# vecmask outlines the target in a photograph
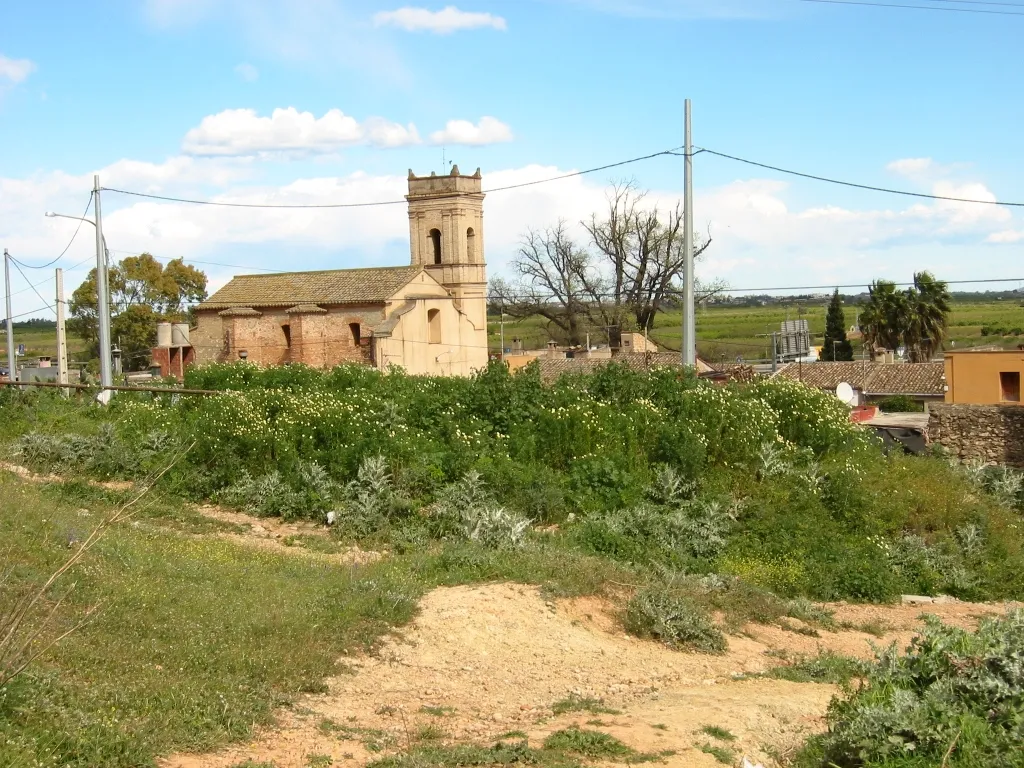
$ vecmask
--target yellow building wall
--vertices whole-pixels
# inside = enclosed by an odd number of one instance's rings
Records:
[[[386,313],[389,318],[392,312],[401,311],[407,301],[412,301],[416,305],[409,311],[403,313],[389,337],[379,339],[377,349],[377,366],[385,370],[391,365],[401,366],[410,374],[419,375],[468,376],[488,364],[487,333],[486,326],[478,329],[467,313],[458,309],[446,290],[427,274],[423,274],[400,291],[387,305]],[[439,311],[440,325],[440,342],[434,343],[430,341],[428,313],[435,309]]]
[[[1018,372],[1024,380],[1024,351],[947,352],[945,359],[945,373],[947,389],[944,402],[951,403],[974,404],[1000,404],[1005,402],[1001,398],[1000,372]]]

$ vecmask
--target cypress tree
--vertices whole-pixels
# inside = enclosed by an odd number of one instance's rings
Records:
[[[829,305],[826,320],[826,327],[821,359],[827,361],[853,361],[853,356],[852,344],[847,339],[845,328],[845,319],[838,289],[836,289]]]

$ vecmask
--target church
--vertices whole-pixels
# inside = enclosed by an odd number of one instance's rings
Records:
[[[410,266],[350,269],[237,276],[196,308],[197,326],[189,332],[195,363],[247,360],[263,365],[299,363],[321,368],[354,361],[384,370],[394,364],[413,374],[466,376],[487,365],[486,271],[483,242],[483,195],[481,172],[465,177],[455,165],[448,176],[416,177],[410,169],[408,180],[408,207],[411,260]]]

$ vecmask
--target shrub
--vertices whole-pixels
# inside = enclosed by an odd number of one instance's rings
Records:
[[[319,464],[313,462],[299,464],[297,488],[288,483],[277,470],[255,478],[244,471],[237,481],[218,495],[219,500],[231,506],[241,509],[250,514],[262,517],[278,516],[284,519],[304,518],[323,519],[333,507],[338,487]]]
[[[637,594],[628,602],[623,619],[626,630],[639,637],[657,640],[673,648],[681,650],[696,650],[708,653],[723,653],[728,647],[724,636],[707,615],[692,603],[662,591],[646,590]]]
[[[966,766],[1020,766],[1019,747],[1024,741],[1024,662],[1020,653],[1024,645],[1024,611],[1017,609],[1002,617],[983,619],[975,633],[942,624],[938,619],[930,616],[920,636],[913,639],[904,656],[893,646],[878,654],[876,662],[867,669],[865,684],[850,695],[832,701],[827,716],[830,731],[812,739],[797,763],[804,765],[849,767],[882,764],[889,766],[957,765]]]
[[[499,507],[487,489],[479,472],[471,469],[460,481],[443,488],[435,505],[430,526],[433,534],[439,538],[458,536],[480,543],[491,549],[507,549],[520,547],[530,526],[529,520],[518,514]]]
[[[924,412],[924,407],[923,403],[918,402],[906,395],[894,395],[880,400],[876,403],[881,411],[888,412]]]
[[[529,521],[516,513],[494,506],[486,506],[474,510],[474,514],[464,521],[464,532],[467,538],[482,544],[491,549],[508,549],[517,548],[522,545],[526,533],[529,529]]]

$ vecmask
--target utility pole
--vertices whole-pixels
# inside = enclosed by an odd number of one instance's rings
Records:
[[[682,341],[682,365],[692,367],[696,366],[695,313],[694,300],[693,218],[692,162],[691,105],[690,99],[685,99],[684,152],[684,299]]]
[[[97,272],[97,286],[100,366],[101,387],[110,387],[113,382],[111,366],[110,309],[109,301],[106,250],[102,230],[99,175],[94,175],[94,197],[96,240]],[[113,390],[102,389],[98,396],[101,401],[107,403]]]
[[[67,384],[69,379],[68,374],[68,366],[65,321],[65,303],[63,283],[63,268],[55,268],[56,291],[57,343],[58,383]],[[67,397],[71,394],[69,389],[62,389],[63,397]]]
[[[17,381],[17,371],[16,360],[14,352],[14,339],[10,281],[10,257],[7,249],[5,247],[4,252],[4,262],[6,297],[6,321],[7,339],[8,377],[11,382]]]
[[[504,320],[503,303],[500,309],[500,319],[499,323],[500,327],[500,352],[499,359],[504,360],[505,351],[504,342]]]
[[[777,373],[777,361],[778,357],[777,352],[777,347],[776,332],[770,332],[771,342],[771,354],[772,374]]]

